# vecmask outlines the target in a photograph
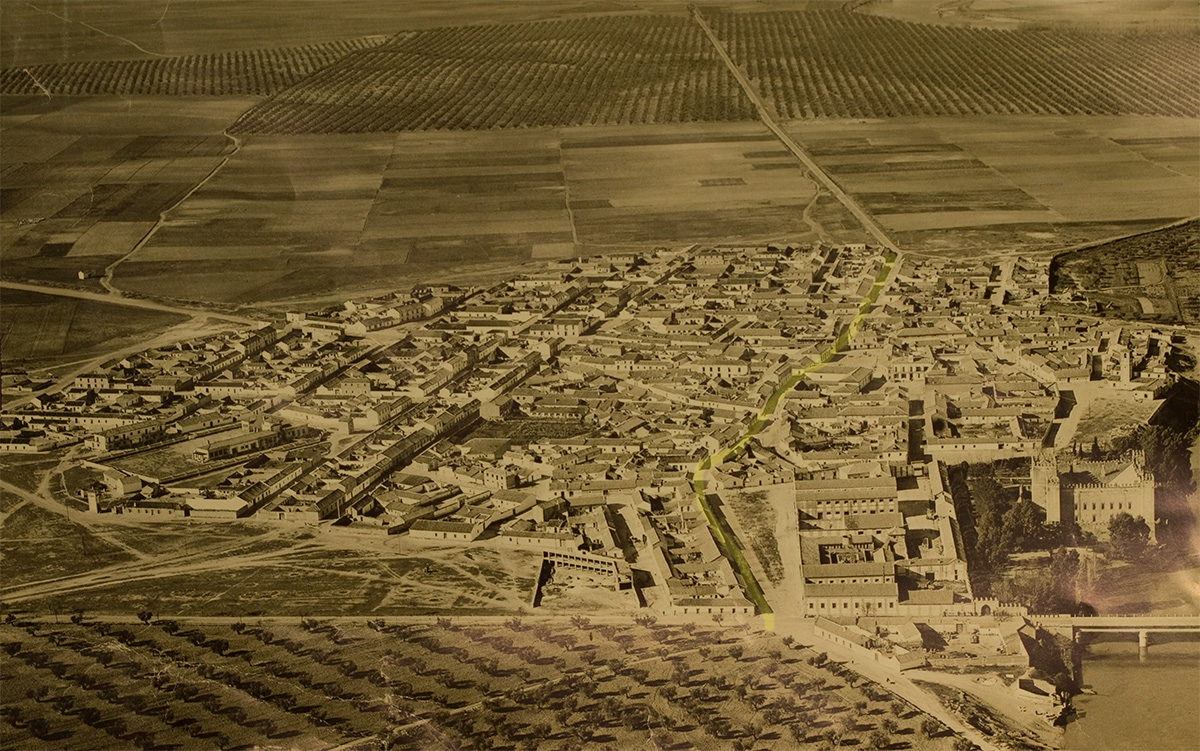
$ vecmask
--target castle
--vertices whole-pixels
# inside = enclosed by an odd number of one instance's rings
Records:
[[[1144,453],[1135,450],[1125,458],[1115,461],[1073,461],[1064,470],[1060,469],[1057,457],[1052,454],[1036,457],[1031,468],[1032,500],[1046,511],[1046,522],[1074,523],[1102,539],[1107,537],[1109,521],[1119,513],[1127,513],[1134,517],[1141,517],[1148,523],[1153,541],[1155,522],[1155,482],[1152,473],[1145,466]]]

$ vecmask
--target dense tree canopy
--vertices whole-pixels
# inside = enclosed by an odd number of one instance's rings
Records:
[[[1114,556],[1122,560],[1131,561],[1140,560],[1145,553],[1149,545],[1150,531],[1148,523],[1141,517],[1134,517],[1128,513],[1122,512],[1113,517],[1109,522],[1108,529],[1110,536],[1110,543]]]

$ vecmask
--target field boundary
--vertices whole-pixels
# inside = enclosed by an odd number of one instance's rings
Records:
[[[128,260],[146,246],[159,230],[165,225],[168,215],[180,207],[186,201],[215,177],[241,149],[243,140],[224,131],[223,135],[233,143],[233,150],[211,169],[208,174],[189,190],[172,205],[160,212],[158,219],[142,238],[133,247],[129,252],[115,260],[104,269],[103,275],[98,281],[111,297],[120,298],[125,297],[125,292],[114,285],[114,278],[117,267]]]

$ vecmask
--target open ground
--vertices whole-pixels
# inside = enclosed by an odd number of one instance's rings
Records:
[[[144,339],[149,332],[164,330],[188,319],[184,316],[168,312],[142,311],[138,316],[129,316],[129,309],[98,302],[6,289],[0,297],[0,346],[3,350],[6,365],[39,368],[58,364],[71,359],[80,359]]]

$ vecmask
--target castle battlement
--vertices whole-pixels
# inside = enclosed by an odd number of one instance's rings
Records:
[[[1152,479],[1147,478],[1143,481],[1138,483],[1126,484],[1106,484],[1098,483],[1076,484],[1068,483],[1063,485],[1060,480],[1055,480],[1063,489],[1078,490],[1110,490],[1133,489],[1140,489],[1148,487],[1156,487]]]
[[[1146,470],[1144,452],[1132,451],[1117,461],[1072,461],[1064,471],[1055,455],[1045,451],[1035,459],[1030,473],[1032,501],[1046,511],[1046,522],[1074,523],[1103,537],[1107,534],[1107,525],[1116,514],[1125,513],[1148,520],[1152,525],[1155,518],[1155,478]],[[1111,484],[1099,480],[1106,474],[1112,477]],[[1077,478],[1086,482],[1075,482],[1071,475],[1086,475]]]

